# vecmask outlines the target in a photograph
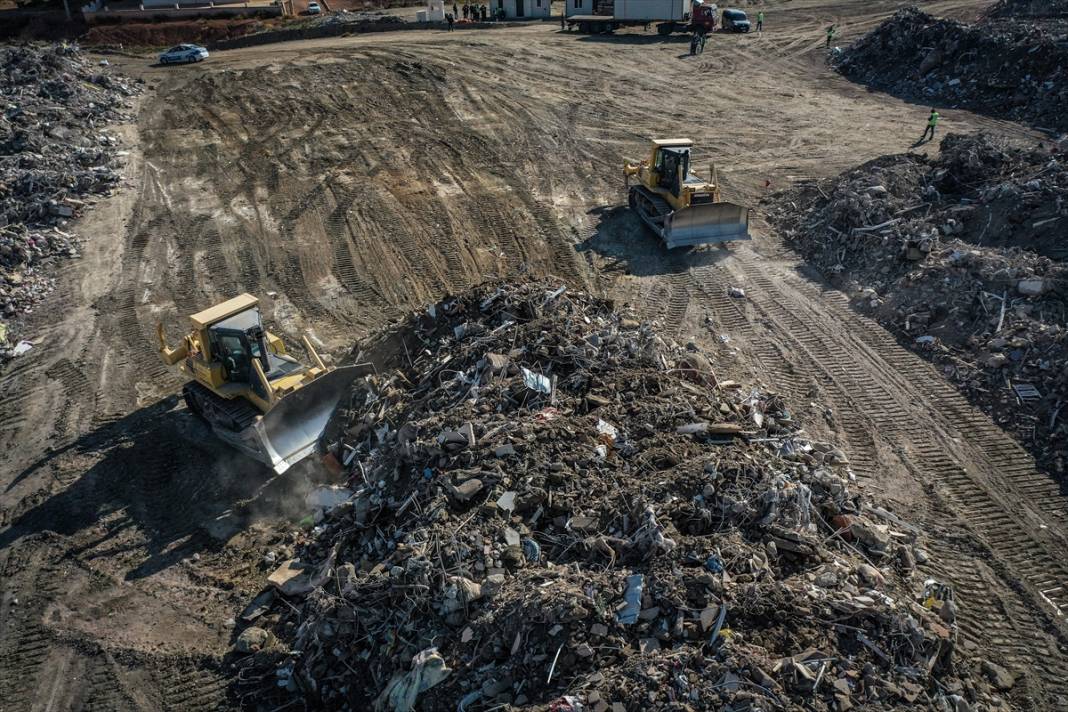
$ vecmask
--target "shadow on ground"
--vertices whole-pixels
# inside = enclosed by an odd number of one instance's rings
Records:
[[[606,260],[604,269],[640,277],[682,273],[694,268],[715,264],[730,256],[731,244],[726,244],[668,250],[659,237],[643,225],[636,215],[626,206],[612,206],[592,209],[588,214],[597,223],[594,235],[576,245],[575,250],[581,253],[594,252]]]
[[[177,397],[169,397],[86,434],[64,447],[52,450],[17,476],[16,481],[35,475],[45,480],[50,472],[61,482],[71,480],[68,486],[15,514],[8,529],[0,532],[0,551],[24,537],[50,532],[73,538],[70,556],[86,560],[122,556],[127,563],[126,580],[134,580],[155,574],[200,550],[217,547],[259,513],[288,516],[284,509],[294,498],[301,505],[304,498],[281,492],[300,480],[299,476],[274,477],[271,471],[215,440],[208,427],[179,406]]]

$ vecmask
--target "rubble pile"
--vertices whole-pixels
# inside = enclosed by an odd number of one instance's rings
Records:
[[[234,657],[234,695],[244,707],[367,710],[685,710],[999,709],[1003,703],[979,672],[983,663],[957,651],[953,591],[915,571],[926,558],[916,529],[857,490],[844,452],[808,439],[781,396],[718,380],[707,357],[693,347],[674,347],[606,302],[546,281],[484,285],[413,316],[365,348],[395,353],[394,365],[357,386],[326,437],[332,464],[349,486],[320,491],[305,532],[282,536],[263,561],[271,585],[241,614]]]
[[[1022,149],[982,136],[949,135],[943,141],[938,159],[912,154],[882,157],[832,179],[798,187],[772,197],[769,213],[795,247],[882,323],[940,366],[946,376],[1033,452],[1041,465],[1062,476],[1065,472],[1067,423],[1059,414],[1068,397],[1065,282],[1068,251],[1064,233],[1068,220],[1068,159],[1043,148]]]
[[[123,117],[124,101],[136,91],[136,85],[87,60],[76,46],[60,44],[45,46],[30,45],[0,46],[0,265],[0,362],[20,349],[11,321],[27,311],[53,287],[48,267],[57,259],[77,255],[77,239],[69,230],[68,223],[85,209],[88,196],[106,193],[120,181],[117,166],[119,152],[116,139],[102,130],[106,125]]]
[[[1039,127],[1062,132],[1068,131],[1068,22],[1057,20],[1042,21],[1023,17],[994,17],[972,25],[946,19],[939,19],[912,7],[902,10],[831,59],[838,70],[851,79],[906,98],[971,109],[979,112],[1028,122]]]
[[[987,17],[1021,17],[1044,18],[1059,18],[1068,19],[1068,0],[999,0],[987,13]]]

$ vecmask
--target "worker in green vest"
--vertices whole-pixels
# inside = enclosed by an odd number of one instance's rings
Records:
[[[832,24],[826,30],[826,47],[829,49],[832,41],[837,34],[837,30],[836,25]]]
[[[927,139],[928,132],[930,132],[930,140],[933,140],[935,132],[940,116],[936,110],[932,107],[923,136],[920,141],[928,140]]]
[[[762,32],[763,23],[764,19],[764,11],[759,11],[757,15],[757,23],[756,28],[758,32]]]

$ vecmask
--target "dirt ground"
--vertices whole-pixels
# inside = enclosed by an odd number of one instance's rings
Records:
[[[125,187],[81,222],[85,256],[65,269],[56,292],[27,325],[41,344],[0,372],[0,710],[137,709],[208,710],[226,706],[226,662],[232,620],[264,583],[263,553],[302,517],[301,473],[269,483],[265,471],[211,440],[174,397],[180,382],[158,359],[153,333],[157,319],[179,335],[183,316],[243,290],[262,296],[273,328],[289,339],[309,329],[338,357],[363,336],[419,305],[493,275],[525,270],[634,304],[672,336],[716,348],[719,371],[785,392],[813,433],[844,445],[861,482],[925,528],[934,560],[924,571],[956,586],[962,641],[1025,675],[1009,696],[1019,709],[1068,709],[1066,513],[1064,495],[1020,447],[875,323],[850,311],[845,298],[814,279],[755,212],[754,242],[681,253],[666,253],[626,210],[621,167],[653,137],[682,134],[696,140],[698,162],[716,160],[730,200],[757,206],[765,192],[907,148],[921,132],[927,109],[850,84],[824,67],[823,30],[833,20],[847,42],[905,4],[801,1],[769,5],[764,35],[713,36],[699,58],[687,57],[687,40],[627,32],[611,38],[562,33],[551,23],[482,32],[407,32],[274,45],[222,53],[195,67],[155,68],[133,59],[110,58],[149,84],[136,125],[123,127],[131,152]],[[1032,139],[1019,125],[947,109],[944,127]],[[261,487],[267,490],[255,517],[240,528],[217,526],[216,518]],[[960,0],[925,5],[934,14],[968,16],[977,6]],[[731,285],[746,289],[745,301],[725,296]]]

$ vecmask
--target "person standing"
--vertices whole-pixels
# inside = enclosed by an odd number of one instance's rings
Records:
[[[447,28],[449,32],[454,31],[454,23],[455,19],[452,13],[446,13]]]
[[[564,13],[563,11],[561,12],[560,21],[561,31],[565,31],[566,29],[566,18]]]
[[[837,33],[836,25],[832,24],[827,28],[826,33],[826,48],[830,48],[831,43]]]
[[[466,21],[469,17],[470,11],[470,6],[466,3],[462,7],[462,11],[463,17]]]
[[[452,12],[454,20],[459,16],[459,10],[458,6],[456,2],[453,2],[452,7]]]
[[[764,13],[762,10],[757,13],[757,23],[756,28],[758,33],[762,32],[763,23],[764,19]]]
[[[936,110],[932,108],[928,118],[927,124],[922,137],[921,136],[921,141],[928,140],[927,137],[929,131],[930,133],[930,140],[933,140],[935,132],[940,116]]]
[[[480,13],[481,21],[484,22],[487,20],[488,12],[488,7],[483,3],[480,7]]]

